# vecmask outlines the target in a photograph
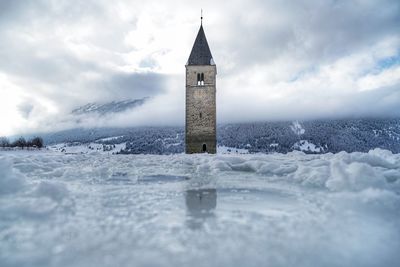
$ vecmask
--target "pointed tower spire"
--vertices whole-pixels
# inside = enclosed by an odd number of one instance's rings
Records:
[[[187,65],[215,65],[213,59],[203,28],[202,23],[202,21],[203,17],[201,13],[201,25],[195,41],[190,55],[188,61]]]

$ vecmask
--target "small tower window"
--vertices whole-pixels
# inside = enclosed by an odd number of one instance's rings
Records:
[[[204,87],[204,73],[198,73],[197,76],[197,85],[199,86],[203,85]]]
[[[202,119],[202,113],[200,111],[199,116],[199,118]]]

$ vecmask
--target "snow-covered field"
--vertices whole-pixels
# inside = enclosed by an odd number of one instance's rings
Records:
[[[97,154],[101,153],[110,154],[115,154],[121,151],[121,149],[125,149],[126,145],[126,143],[125,143],[110,145],[103,144],[99,143],[92,142],[88,143],[76,143],[78,144],[70,143],[61,143],[53,145],[47,147],[47,149],[56,152],[61,152],[67,154]]]
[[[112,145],[93,142],[87,143],[82,143],[76,142],[78,143],[61,143],[48,146],[46,149],[55,152],[60,152],[66,154],[100,154],[98,153],[107,154],[118,154],[121,150],[126,148],[126,142],[124,143],[116,144]],[[232,147],[222,146],[218,146],[217,149],[218,154],[247,154],[250,152],[246,149],[240,149]],[[99,141],[106,141],[118,138],[119,137],[113,137],[109,138],[100,139]],[[307,148],[301,149],[299,149],[306,152]],[[15,150],[20,150],[19,148]]]
[[[193,266],[400,266],[400,155],[377,149],[366,153],[346,153],[315,155],[306,155],[300,152],[286,154],[254,155],[130,155],[90,154],[67,155],[49,151],[40,152],[0,151],[0,266]]]

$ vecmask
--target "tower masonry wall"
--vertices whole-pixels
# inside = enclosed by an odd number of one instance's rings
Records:
[[[190,65],[186,67],[186,136],[186,153],[202,153],[204,143],[206,146],[206,152],[211,153],[216,153],[216,65]],[[204,85],[197,85],[197,73],[204,73]]]

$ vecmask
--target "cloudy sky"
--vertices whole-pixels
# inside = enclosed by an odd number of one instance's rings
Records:
[[[200,24],[200,8],[204,10],[204,29],[218,69],[217,84],[217,115],[219,123],[229,122],[377,116],[400,116],[400,2],[396,0],[333,0],[320,1],[302,0],[293,1],[263,0],[203,1],[107,0],[80,1],[62,0],[0,0],[0,135],[7,135],[51,131],[84,126],[184,125],[185,66]],[[114,115],[76,118],[70,111],[90,102],[102,103],[137,98],[150,97],[142,107]]]

